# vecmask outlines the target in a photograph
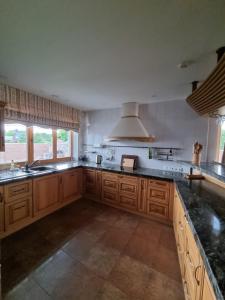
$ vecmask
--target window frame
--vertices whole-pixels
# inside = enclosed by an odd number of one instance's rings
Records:
[[[70,156],[65,157],[61,158],[57,158],[57,129],[62,129],[60,128],[55,129],[51,128],[52,130],[52,137],[53,141],[52,145],[53,151],[53,159],[39,160],[39,164],[55,163],[69,161],[73,159],[74,137],[72,130],[69,130],[70,136]],[[27,161],[28,163],[32,163],[34,160],[34,153],[33,134],[33,126],[31,127],[26,127],[27,141]],[[1,169],[9,165],[11,163],[6,163],[0,164],[0,169]],[[17,165],[22,166],[26,163],[26,161],[22,161],[18,162],[15,162]]]

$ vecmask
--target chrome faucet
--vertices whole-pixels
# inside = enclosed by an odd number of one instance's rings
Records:
[[[26,163],[25,165],[25,169],[26,171],[30,169],[28,168],[30,168],[40,163],[40,160],[36,160],[34,161],[30,164]]]

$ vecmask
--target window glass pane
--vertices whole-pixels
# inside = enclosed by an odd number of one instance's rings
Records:
[[[53,157],[53,140],[52,129],[48,129],[35,126],[33,128],[33,136],[34,156],[34,160],[38,160],[37,159],[41,160],[45,160],[52,159]]]
[[[225,141],[225,122],[223,122],[221,126],[221,133],[220,140],[219,155],[219,162],[221,162],[222,158],[223,152]]]
[[[71,155],[71,132],[63,129],[57,129],[57,158],[70,157]]]
[[[12,159],[16,162],[21,162],[26,161],[28,160],[27,141],[27,135],[26,126],[19,124],[5,124],[5,152],[0,152],[0,163],[9,163]]]

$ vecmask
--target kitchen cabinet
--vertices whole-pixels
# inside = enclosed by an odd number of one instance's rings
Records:
[[[170,188],[170,183],[165,181],[157,180],[148,180],[147,195],[147,214],[151,216],[159,218],[163,220],[168,220],[169,218],[169,206],[171,205]]]
[[[32,219],[32,180],[26,180],[26,181],[9,184],[4,186],[4,224],[6,232],[13,232],[31,223]]]
[[[4,198],[3,191],[3,187],[0,186],[0,237],[4,230],[4,203],[3,205]]]
[[[137,177],[127,176],[119,175],[119,202],[120,206],[136,211],[137,210],[138,200],[138,196],[139,182]]]
[[[8,231],[14,231],[19,229],[25,226],[31,222],[32,220],[32,197],[30,196],[26,196],[26,197],[11,201],[12,202],[5,203],[5,230]]]
[[[118,188],[119,184],[118,180],[118,176],[119,175],[108,172],[102,172],[102,201],[111,204],[119,206],[119,199]]]
[[[62,195],[61,200],[63,202],[70,202],[75,200],[81,197],[82,187],[82,180],[81,175],[82,177],[81,169],[77,169],[75,170],[69,171],[62,174],[61,177],[61,185],[62,183],[61,190]]]
[[[138,212],[145,214],[147,213],[147,204],[146,200],[147,192],[147,188],[148,180],[143,178],[141,178],[139,179],[139,183],[138,200]]]
[[[185,298],[189,300],[214,300],[217,298],[215,296],[201,257],[199,250],[196,243],[185,213],[178,194],[175,190],[174,201],[173,222],[176,241],[177,249],[181,272],[182,279],[184,288]]]
[[[33,194],[34,212],[34,216],[37,217],[43,216],[53,211],[59,207],[60,197],[60,175],[56,174],[57,175],[49,175],[40,177],[33,180]]]
[[[205,273],[203,287],[202,298],[200,299],[205,300],[216,300],[216,298],[212,287],[207,274],[205,271]]]
[[[83,174],[83,179],[84,191],[85,197],[92,199],[95,199],[96,197],[96,170],[92,169],[84,169]]]

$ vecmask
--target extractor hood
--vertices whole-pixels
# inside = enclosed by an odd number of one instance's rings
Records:
[[[122,116],[106,140],[111,141],[129,140],[145,142],[153,142],[155,139],[155,137],[149,135],[146,129],[142,123],[139,117],[139,105],[135,102],[127,102],[129,103],[124,103],[122,106]]]

